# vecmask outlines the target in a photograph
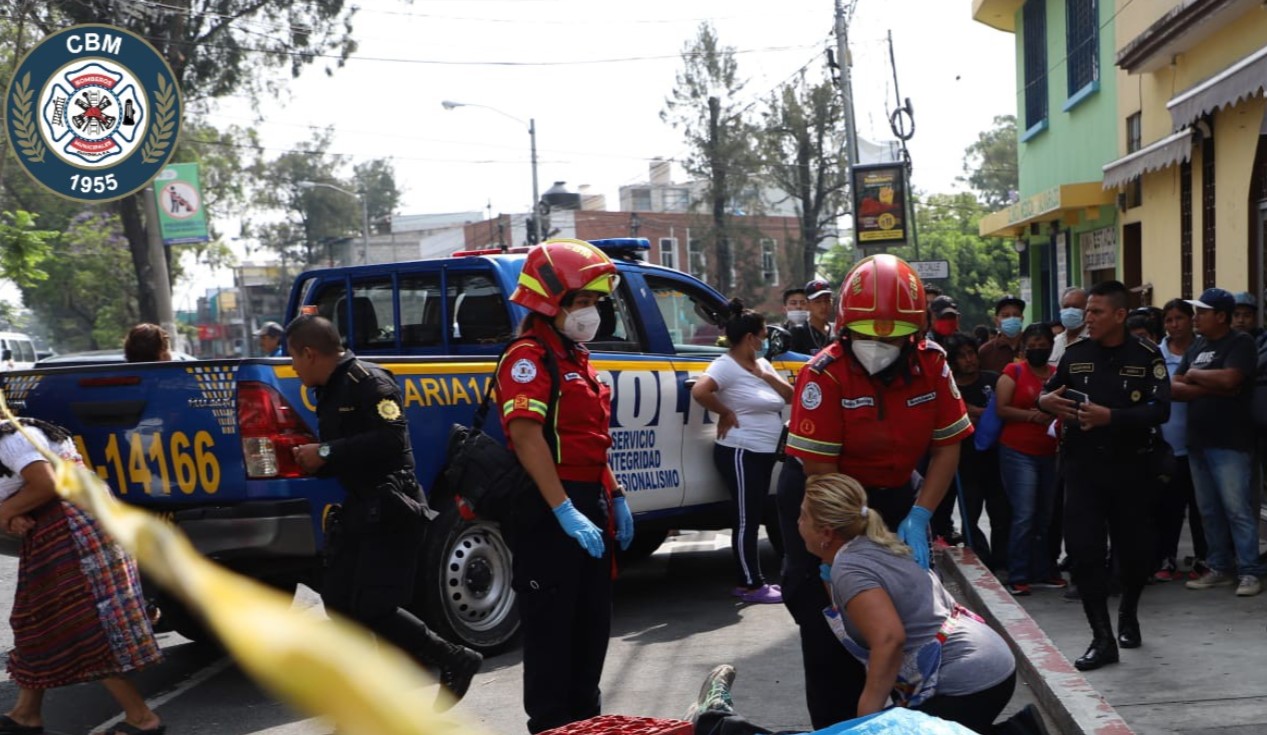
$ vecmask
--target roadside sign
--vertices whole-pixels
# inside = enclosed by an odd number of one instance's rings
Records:
[[[949,261],[945,260],[938,260],[934,261],[912,261],[909,263],[922,280],[939,279],[947,279],[950,275]]]
[[[179,163],[166,166],[153,183],[158,206],[160,229],[164,245],[186,244],[210,241],[205,209],[203,208],[197,163]]]

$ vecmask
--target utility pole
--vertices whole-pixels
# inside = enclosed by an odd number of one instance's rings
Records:
[[[859,163],[858,142],[856,129],[851,76],[851,59],[848,47],[848,19],[843,0],[835,0],[835,31],[837,43],[837,56],[840,69],[839,82],[843,99],[846,131],[847,166],[850,171]],[[850,177],[850,190],[852,190],[852,181]]]
[[[708,99],[709,111],[709,135],[710,169],[712,184],[713,227],[717,245],[717,278],[715,286],[724,293],[729,291],[733,284],[730,283],[731,259],[725,219],[726,198],[728,193],[727,174],[723,158],[719,150],[721,144],[720,99],[711,95]]]
[[[153,279],[154,302],[157,321],[174,341],[177,333],[172,305],[170,280],[167,260],[159,224],[158,207],[155,193],[152,185],[147,185],[143,190],[143,199],[145,206],[147,245],[147,254]]]

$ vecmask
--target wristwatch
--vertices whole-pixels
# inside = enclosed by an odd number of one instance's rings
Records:
[[[317,456],[323,460],[328,460],[331,452],[331,446],[327,443],[323,443],[319,445],[317,452]]]

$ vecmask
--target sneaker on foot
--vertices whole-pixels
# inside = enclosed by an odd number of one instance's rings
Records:
[[[1019,597],[1020,596],[1029,596],[1031,593],[1031,588],[1029,584],[1025,583],[1008,583],[1007,589],[1011,595]]]
[[[1067,581],[1060,575],[1056,575],[1047,580],[1041,581],[1034,583],[1034,587],[1050,589],[1065,589],[1068,585]]]
[[[698,719],[699,715],[707,711],[734,712],[730,690],[736,677],[737,673],[734,667],[728,664],[723,664],[714,668],[706,677],[701,687],[696,701],[690,707],[685,718],[694,724]]]
[[[1162,562],[1159,569],[1154,574],[1152,579],[1158,582],[1170,582],[1178,577],[1175,563],[1173,559],[1167,559]]]
[[[1185,588],[1196,590],[1200,590],[1230,586],[1234,583],[1233,577],[1229,574],[1212,569],[1207,571],[1198,578],[1190,580],[1185,583]]]
[[[467,692],[474,677],[482,665],[483,657],[480,653],[463,647],[457,655],[441,667],[440,674],[441,693],[434,705],[435,711],[445,711],[462,699]]]
[[[740,597],[740,600],[746,603],[761,604],[777,604],[782,602],[781,588],[775,585],[764,584],[760,587],[746,590]]]
[[[1261,593],[1262,589],[1260,579],[1253,575],[1240,575],[1238,585],[1236,591],[1236,596],[1245,597],[1255,596]]]

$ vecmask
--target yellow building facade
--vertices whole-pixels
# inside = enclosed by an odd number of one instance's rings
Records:
[[[1267,281],[1267,117],[1267,5],[1259,0],[1189,0],[1182,2],[1116,0],[1115,27],[1119,158],[1104,165],[1104,189],[1115,192],[1119,211],[1118,270],[1123,281],[1140,285],[1141,302],[1159,305],[1174,297],[1192,298],[1209,286],[1254,293],[1261,309]]]

